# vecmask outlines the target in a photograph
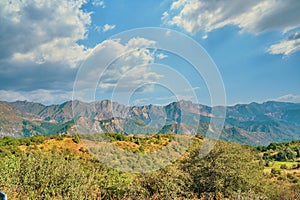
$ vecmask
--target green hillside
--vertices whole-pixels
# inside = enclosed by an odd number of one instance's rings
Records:
[[[283,179],[280,183],[273,180],[264,170],[265,163],[261,158],[261,152],[255,148],[232,143],[218,142],[210,153],[203,158],[199,158],[199,151],[205,138],[197,136],[190,145],[189,150],[185,153],[173,164],[161,169],[147,173],[129,173],[121,172],[106,166],[85,148],[86,141],[92,135],[80,136],[69,136],[57,135],[52,137],[41,136],[19,139],[15,139],[7,137],[0,139],[0,189],[6,193],[10,199],[236,199],[240,198],[247,199],[294,199],[299,192],[299,185],[296,181],[292,182]],[[125,136],[121,134],[106,134],[104,135],[95,135],[94,140],[104,137],[119,147],[136,154],[145,154],[158,150],[174,140],[174,135],[170,134],[164,135],[133,135]],[[268,147],[261,147],[261,149],[268,149]]]

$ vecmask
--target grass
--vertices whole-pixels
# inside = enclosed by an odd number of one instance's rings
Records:
[[[293,174],[296,177],[300,178],[300,171],[299,167],[297,170],[295,167],[296,166],[300,163],[299,162],[293,161],[279,162],[281,161],[273,161],[270,166],[264,168],[264,173],[267,174],[271,174],[271,170],[274,169],[280,171],[281,175],[282,173],[281,178],[283,175],[283,177],[289,174]],[[271,180],[275,180],[279,177],[275,176],[275,179],[272,176]],[[285,166],[285,169],[282,168],[282,166]]]
[[[265,169],[266,170],[271,170],[273,168],[277,169],[281,169],[281,166],[286,165],[287,169],[292,169],[295,165],[296,167],[299,162],[293,161],[284,161],[286,162],[278,161],[272,161],[270,162],[271,164],[270,166],[266,166]]]

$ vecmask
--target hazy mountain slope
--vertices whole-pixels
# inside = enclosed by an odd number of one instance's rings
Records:
[[[300,124],[300,117],[299,119],[300,113],[299,114],[300,108],[300,104],[281,102],[280,102],[269,101],[261,104],[256,103],[244,104],[238,104],[234,106],[231,106],[227,107],[227,117],[233,119],[235,119],[239,121],[265,121],[270,119],[274,119],[287,122],[289,123]]]
[[[46,106],[42,104],[38,103],[31,102],[25,101],[17,101],[15,102],[8,102],[9,105],[13,108],[18,110],[22,112],[34,114],[38,115]]]
[[[21,112],[12,108],[8,104],[4,102],[0,102],[0,136],[7,136],[5,135],[14,136],[21,136],[22,125],[22,121],[23,121]]]

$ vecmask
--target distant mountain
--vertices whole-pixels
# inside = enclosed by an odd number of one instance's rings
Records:
[[[213,116],[225,107],[211,107],[186,101],[173,102],[165,106],[152,105],[138,106],[127,106],[107,100],[99,102],[86,103],[79,101],[70,101],[57,105],[46,106],[42,104],[38,103],[24,101],[8,102],[0,102],[0,136],[8,135],[16,137],[26,137],[38,134],[53,134],[63,132],[70,133],[75,131],[74,123],[77,123],[77,130],[84,132],[117,132],[125,134],[134,133],[144,133],[153,132],[166,133],[170,132],[177,133],[197,133],[205,135],[211,118],[224,118],[225,116]],[[241,143],[254,145],[267,144],[271,142],[287,141],[300,139],[300,104],[269,101],[261,104],[256,103],[244,104],[240,104],[226,107],[226,117],[224,129],[220,137],[222,140],[233,141]]]
[[[256,103],[244,104],[238,104],[234,106],[231,106],[227,107],[227,117],[231,119],[235,119],[239,121],[267,121],[271,119],[273,119],[286,122],[295,124],[300,125],[300,104],[280,102],[270,101],[260,104]]]
[[[8,135],[21,136],[22,124],[22,119],[23,121],[22,114],[19,110],[14,109],[4,102],[0,102],[0,137],[3,136]]]
[[[7,102],[11,107],[22,112],[34,114],[39,115],[39,114],[42,110],[46,108],[46,106],[42,104],[38,103],[31,102],[25,101],[18,101],[14,102]]]

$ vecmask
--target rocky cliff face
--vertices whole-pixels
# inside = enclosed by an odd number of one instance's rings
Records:
[[[70,101],[57,105],[46,106],[38,103],[24,101],[10,102],[1,102],[0,107],[0,129],[1,136],[8,135],[16,137],[20,137],[24,136],[24,129],[30,132],[30,128],[35,129],[34,134],[53,134],[59,132],[68,131],[67,128],[74,130],[74,122],[80,128],[81,132],[105,132],[136,133],[158,132],[163,133],[171,132],[176,133],[188,132],[188,128],[194,133],[204,134],[206,132],[208,123],[212,117],[220,118],[225,117],[217,115],[219,109],[224,109],[224,107],[218,107],[212,108],[208,106],[193,103],[189,101],[184,101],[174,102],[164,106],[153,105],[137,106],[127,106],[107,100],[102,100],[104,101],[88,103],[77,101],[72,102]],[[249,144],[263,144],[275,141],[286,141],[300,138],[300,104],[288,103],[270,101],[260,104],[256,103],[244,104],[240,104],[226,107],[227,111],[225,125],[221,138],[225,140]],[[43,133],[38,133],[41,129]],[[212,113],[213,108],[216,112]]]

